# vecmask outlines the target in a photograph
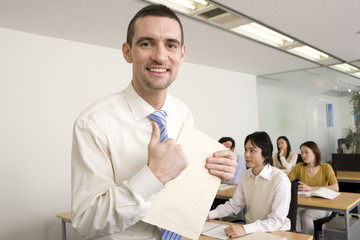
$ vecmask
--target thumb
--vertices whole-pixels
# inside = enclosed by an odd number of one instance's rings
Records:
[[[225,147],[230,149],[232,145],[231,141],[227,141],[222,144],[225,146]]]
[[[149,147],[152,147],[159,143],[160,135],[160,131],[159,127],[156,122],[152,122],[152,133],[151,138],[149,143]]]

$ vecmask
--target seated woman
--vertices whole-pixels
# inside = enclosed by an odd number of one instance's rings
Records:
[[[237,186],[234,195],[230,200],[223,204],[218,206],[215,210],[210,211],[208,219],[220,218],[228,216],[232,214],[238,214],[245,206],[247,209],[245,216],[246,224],[231,226],[225,229],[226,235],[232,238],[237,237],[256,232],[265,232],[279,230],[290,230],[290,220],[286,217],[288,213],[291,196],[291,184],[288,178],[284,172],[272,166],[272,155],[273,147],[270,138],[266,132],[256,132],[247,136],[244,142],[245,150],[244,154],[246,165],[249,169],[245,171],[242,175],[240,182]]]
[[[288,175],[291,182],[296,179],[300,179],[298,187],[299,191],[308,191],[315,190],[321,187],[326,187],[330,189],[335,191],[339,191],[339,188],[336,176],[332,168],[329,164],[325,163],[321,163],[321,153],[316,143],[311,141],[303,143],[300,147],[302,159],[305,161],[302,163],[298,163]],[[329,216],[332,213],[328,211],[316,210],[310,209],[298,208],[296,230],[299,232],[303,232],[310,235],[314,235],[314,226],[313,221],[322,218]]]
[[[273,155],[273,160],[274,166],[282,170],[286,173],[289,173],[296,164],[298,155],[294,152],[291,150],[291,146],[289,141],[287,137],[283,136],[279,136],[277,140],[277,146],[278,152]]]

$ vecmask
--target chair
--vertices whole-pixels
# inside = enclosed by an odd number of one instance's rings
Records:
[[[338,144],[337,153],[350,153],[350,151],[348,149],[349,146],[346,143],[346,142],[345,138],[339,138],[337,141]]]
[[[297,215],[298,201],[297,203],[298,195],[298,184],[299,184],[297,180],[295,180],[291,182],[291,198],[289,210],[287,217],[288,218],[289,218],[291,222],[291,226],[290,231],[295,232],[296,232],[296,221]]]
[[[298,154],[297,163],[304,162],[301,156],[301,154]]]
[[[333,219],[333,218],[337,216],[337,214],[336,212],[332,212],[330,216],[323,218],[312,221],[314,222],[314,240],[322,240],[323,238],[322,225],[327,222],[328,222]]]

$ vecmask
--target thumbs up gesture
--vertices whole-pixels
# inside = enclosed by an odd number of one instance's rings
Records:
[[[148,165],[150,169],[160,182],[164,184],[171,180],[175,178],[186,168],[188,164],[188,160],[186,158],[181,145],[177,144],[174,139],[168,139],[160,143],[159,141],[160,135],[160,130],[158,126],[155,122],[152,122],[152,133],[150,141],[148,145]]]

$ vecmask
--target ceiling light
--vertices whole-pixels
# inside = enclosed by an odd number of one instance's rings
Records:
[[[326,54],[308,46],[300,46],[302,47],[297,47],[286,50],[292,53],[306,58],[311,60],[316,61],[325,60],[330,58],[330,56]]]
[[[281,34],[274,31],[257,23],[253,22],[252,23],[244,25],[239,26],[231,29],[233,31],[240,34],[271,45],[277,47],[282,46],[288,43],[292,43],[295,42],[294,40]]]
[[[147,2],[152,3],[159,4],[163,4],[175,11],[185,14],[190,14],[190,9],[187,8],[183,6],[170,1],[171,0],[166,1],[162,0],[146,0]]]
[[[329,67],[342,72],[348,73],[352,73],[360,70],[360,69],[357,69],[359,68],[353,66],[346,63],[341,63],[343,64],[338,64],[330,66]]]
[[[187,8],[191,10],[195,10],[196,8],[197,7],[188,1],[184,0],[170,0],[173,2]]]
[[[206,1],[202,0],[193,0],[196,2],[205,6],[208,6],[210,4]]]
[[[360,78],[360,71],[358,71],[350,74],[353,76],[356,76],[354,77]]]
[[[193,12],[202,8],[204,8],[204,6],[209,6],[211,5],[207,2],[203,0],[156,0],[144,0],[151,3],[159,4],[163,4],[176,11],[187,15],[192,14]]]

